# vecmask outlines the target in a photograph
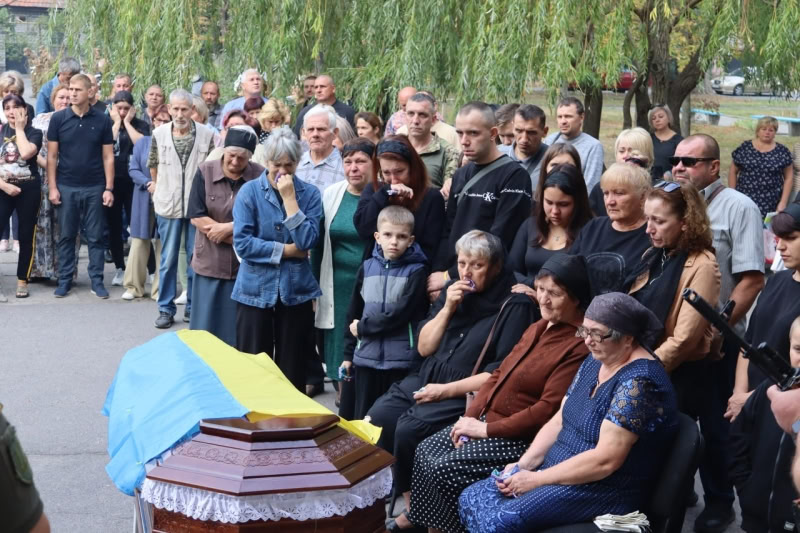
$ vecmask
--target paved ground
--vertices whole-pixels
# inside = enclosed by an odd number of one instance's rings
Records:
[[[31,461],[36,481],[54,532],[111,533],[131,531],[132,502],[112,485],[104,470],[106,462],[106,419],[100,413],[108,386],[122,357],[128,349],[144,343],[160,333],[152,324],[157,314],[155,303],[149,300],[126,302],[121,300],[122,288],[109,286],[113,268],[107,264],[106,279],[111,298],[102,302],[90,294],[86,272],[85,246],[82,250],[78,283],[68,297],[60,300],[52,298],[53,284],[32,284],[29,299],[14,300],[16,253],[0,253],[0,283],[10,301],[0,305],[0,397],[6,416],[16,425],[22,443]],[[327,392],[317,399],[332,409],[334,394],[327,384]],[[687,515],[687,523],[691,524],[700,508],[694,508]],[[730,527],[728,532],[739,533],[741,529]],[[683,530],[692,531],[689,524]]]

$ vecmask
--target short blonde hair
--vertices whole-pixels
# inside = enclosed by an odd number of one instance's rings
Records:
[[[605,171],[601,177],[600,184],[602,190],[606,190],[616,186],[621,186],[627,188],[639,195],[643,198],[652,189],[651,177],[649,173],[644,169],[638,166],[625,163],[614,163]]]
[[[22,97],[24,93],[24,83],[21,76],[15,75],[15,71],[8,71],[0,75],[0,95],[4,92],[12,88],[15,90],[18,96]]]
[[[639,127],[626,129],[621,132],[616,139],[614,149],[616,154],[621,143],[625,142],[629,146],[640,154],[642,158],[646,158],[648,170],[652,166],[654,158],[654,149],[651,134],[644,129]]]
[[[763,128],[767,127],[771,127],[777,132],[779,124],[777,119],[771,116],[764,116],[757,121],[755,129],[756,134]]]
[[[194,95],[192,104],[193,102],[194,109],[197,113],[202,119],[200,122],[204,124],[208,121],[209,111],[207,106],[202,98]]]
[[[266,130],[266,121],[278,120],[283,125],[287,124],[291,114],[288,107],[280,100],[276,98],[270,98],[262,107],[257,115],[257,119],[262,128]]]
[[[672,126],[674,123],[674,117],[670,109],[667,105],[655,105],[648,113],[648,124],[652,124],[652,115],[657,111],[662,111],[667,115],[669,125]]]

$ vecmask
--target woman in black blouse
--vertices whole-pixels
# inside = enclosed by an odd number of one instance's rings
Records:
[[[534,303],[523,295],[508,295],[515,279],[504,263],[504,247],[497,236],[478,230],[472,230],[461,237],[456,244],[459,279],[449,281],[431,308],[426,319],[419,325],[417,347],[423,361],[420,368],[396,383],[378,399],[368,413],[372,423],[383,428],[378,444],[396,457],[395,474],[396,488],[403,493],[409,506],[412,469],[416,447],[422,440],[456,421],[465,411],[465,393],[478,390],[500,364],[533,321]],[[483,359],[475,365],[494,324],[495,329]],[[410,526],[400,517],[397,525],[402,529]],[[446,387],[457,380],[459,387]]]
[[[372,183],[367,184],[362,192],[353,220],[356,229],[360,237],[367,241],[374,239],[378,215],[383,208],[389,205],[400,205],[410,210],[415,216],[414,236],[431,264],[439,245],[445,222],[445,206],[444,199],[438,189],[432,186],[425,166],[422,160],[405,136],[388,136],[378,143],[373,161],[374,169]],[[365,251],[365,259],[372,253],[368,247]]]
[[[28,296],[28,280],[31,272],[35,229],[41,194],[39,169],[35,160],[42,144],[42,132],[30,126],[28,107],[20,96],[10,93],[2,99],[2,108],[8,121],[0,130],[0,218],[0,226],[7,222],[15,208],[18,216],[20,249],[17,268],[17,280],[16,298],[24,298]],[[0,299],[4,298],[0,291]]]
[[[578,234],[580,230],[592,217],[585,183],[580,169],[572,165],[565,164],[556,166],[540,180],[541,185],[536,192],[536,201],[532,215],[519,229],[509,253],[509,265],[514,272],[517,283],[512,288],[512,292],[525,294],[535,299],[534,279],[540,268],[551,256],[561,253],[565,253]]]

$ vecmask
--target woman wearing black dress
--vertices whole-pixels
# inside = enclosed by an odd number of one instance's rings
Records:
[[[541,179],[542,186],[536,191],[536,201],[532,215],[519,229],[509,252],[509,266],[514,272],[517,283],[512,288],[512,292],[520,293],[535,298],[534,280],[541,266],[553,255],[565,253],[577,236],[580,230],[592,217],[586,187],[580,169],[572,165],[557,165]]]

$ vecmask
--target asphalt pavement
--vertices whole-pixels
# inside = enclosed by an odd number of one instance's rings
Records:
[[[111,533],[132,531],[133,500],[119,492],[105,473],[107,433],[107,420],[101,413],[106,394],[120,360],[128,350],[146,342],[163,332],[152,327],[158,311],[156,304],[148,298],[129,302],[121,300],[122,288],[110,286],[114,265],[106,265],[106,286],[111,294],[109,300],[101,300],[90,294],[86,266],[86,246],[81,251],[77,284],[65,299],[53,298],[54,282],[30,284],[30,298],[20,300],[14,299],[16,253],[0,253],[0,286],[10,301],[0,304],[0,401],[5,415],[16,426],[20,440],[31,462],[35,481],[54,532]],[[334,411],[334,394],[329,383],[326,392],[316,399]],[[702,506],[688,510],[684,531],[691,531],[694,519]],[[740,528],[733,526],[726,531],[740,533]],[[171,331],[186,327],[179,321]]]

